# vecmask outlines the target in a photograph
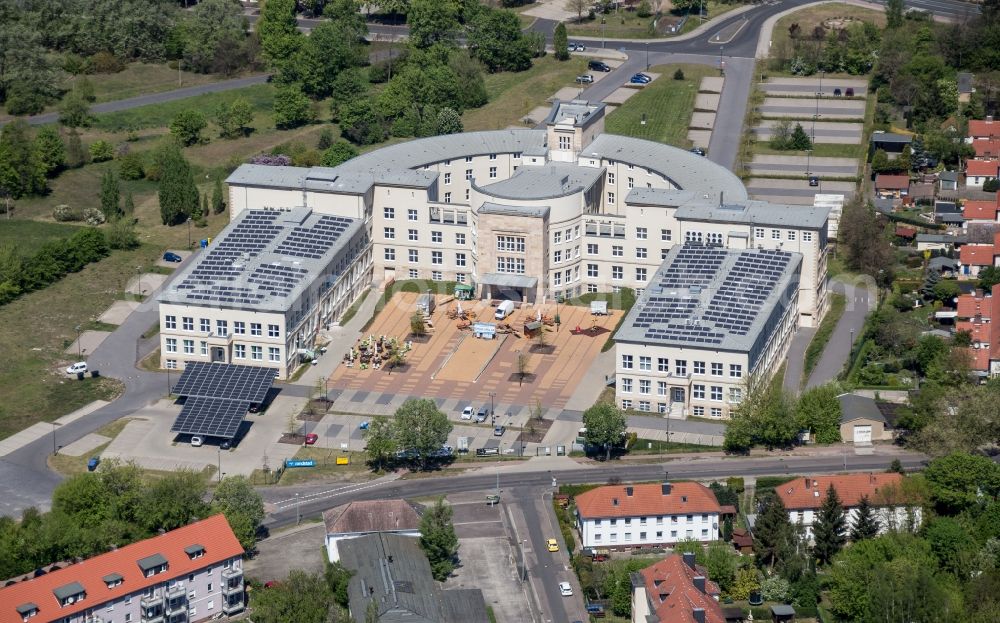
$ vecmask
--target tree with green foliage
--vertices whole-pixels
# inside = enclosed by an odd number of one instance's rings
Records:
[[[125,199],[123,209],[124,216],[126,220],[133,221],[135,220],[135,207],[133,195],[131,191],[127,191]]]
[[[252,131],[251,124],[253,120],[253,107],[245,97],[238,97],[228,105],[224,102],[220,103],[215,112],[215,120],[219,128],[220,138],[235,138],[248,135]]]
[[[374,469],[378,471],[394,457],[398,447],[395,437],[393,423],[386,416],[376,415],[369,422],[368,428],[363,431],[363,438],[367,444],[365,448],[369,462],[373,464]]]
[[[256,23],[255,28],[263,53],[272,66],[279,67],[293,58],[301,44],[302,34],[297,30],[296,11],[296,0],[266,0],[261,8],[260,17]]]
[[[120,184],[117,176],[112,169],[107,169],[102,177],[100,193],[101,210],[105,217],[106,221],[111,222],[116,220],[121,217],[123,213],[120,206]]]
[[[321,160],[322,166],[331,167],[337,166],[357,156],[358,152],[356,148],[348,142],[343,140],[338,140],[327,148],[323,153]]]
[[[280,129],[291,129],[311,122],[316,118],[310,101],[297,84],[279,86],[276,90],[273,103],[274,119],[275,125]]]
[[[705,548],[704,557],[704,563],[710,579],[718,584],[721,590],[725,593],[729,592],[735,581],[738,564],[738,557],[735,551],[727,542],[714,541]]]
[[[254,488],[251,482],[244,476],[228,476],[221,481],[214,491],[212,499],[212,510],[223,513],[244,549],[250,553],[254,550],[258,532],[265,516],[263,500],[261,496]]]
[[[856,195],[844,205],[840,228],[838,232],[838,246],[843,249],[843,257],[849,269],[868,275],[878,275],[881,270],[884,279],[890,271],[886,268],[892,265],[893,252],[888,234],[872,206],[864,202],[860,195]]]
[[[211,212],[214,214],[220,214],[224,212],[226,208],[226,198],[221,179],[220,177],[216,177],[213,186],[211,201]]]
[[[59,107],[59,121],[63,126],[71,128],[77,128],[89,126],[91,119],[90,108],[86,100],[75,91],[72,91],[65,96]]]
[[[231,48],[241,48],[248,29],[248,25],[240,4],[227,0],[200,0],[178,26],[183,40],[183,49],[182,58],[185,66],[199,73],[208,73],[214,70],[220,56],[229,53]]]
[[[949,515],[956,514],[977,504],[983,498],[994,499],[1000,492],[1000,466],[985,456],[956,453],[930,461],[924,473],[924,477],[928,485],[931,498],[939,513]]]
[[[187,109],[176,114],[172,120],[169,127],[171,135],[183,146],[188,146],[200,143],[204,140],[201,133],[207,125],[204,115],[199,111],[191,109]]]
[[[342,108],[340,116],[340,126],[343,136],[353,143],[360,145],[368,145],[380,142],[386,138],[386,132],[382,118],[371,101],[365,98],[360,98]]]
[[[418,49],[426,49],[438,44],[455,45],[457,34],[460,28],[457,9],[455,3],[436,0],[411,0],[410,6],[407,12],[407,24],[409,28],[409,44]]]
[[[846,542],[847,521],[844,509],[835,488],[830,484],[813,525],[813,552],[819,563],[824,565],[829,564],[832,559],[844,546]]]
[[[344,608],[349,608],[349,595],[348,591],[350,579],[355,573],[338,561],[331,563],[327,560],[325,564],[324,576],[335,603]]]
[[[795,417],[798,427],[802,430],[811,430],[815,435],[816,443],[829,444],[840,442],[840,422],[842,411],[838,396],[841,392],[839,387],[832,383],[806,390],[799,397],[795,406]]]
[[[425,464],[430,460],[431,456],[446,444],[453,425],[446,415],[438,409],[435,403],[427,399],[408,399],[396,410],[393,423],[394,434],[398,447],[402,449],[416,451]]]
[[[205,500],[207,489],[203,476],[198,472],[184,469],[170,473],[154,481],[147,489],[142,500],[139,518],[150,534],[161,530],[170,531],[188,524],[192,521],[206,517],[209,513],[209,507]]]
[[[158,149],[157,158],[160,169],[158,195],[160,206],[161,220],[164,225],[175,225],[184,223],[197,209],[199,200],[199,193],[195,184],[191,167],[176,145],[163,145]]]
[[[328,127],[324,127],[321,131],[317,143],[317,149],[320,151],[324,151],[330,148],[334,141],[333,131]]]
[[[729,593],[732,598],[738,600],[747,600],[752,592],[759,591],[761,582],[760,573],[757,569],[751,566],[746,566],[738,569],[736,573],[732,588],[730,589]]]
[[[21,119],[5,124],[0,132],[0,194],[16,199],[24,196],[43,193],[46,187],[46,167],[33,140],[27,123]]]
[[[978,544],[974,536],[959,518],[937,516],[931,518],[921,527],[921,536],[929,543],[931,550],[937,561],[938,568],[960,577],[967,574],[978,549]]]
[[[253,598],[254,623],[332,623],[336,620],[331,618],[331,611],[334,601],[329,585],[322,574],[311,574],[301,570],[295,569],[289,572],[288,577],[265,590],[255,592]]]
[[[135,230],[135,223],[133,219],[123,218],[119,218],[111,222],[105,233],[108,245],[112,249],[121,250],[125,250],[137,248],[140,244],[138,236]]]
[[[87,153],[84,149],[79,134],[75,129],[71,129],[68,135],[66,155],[66,167],[72,169],[79,168],[85,164],[87,159]]]
[[[360,40],[351,28],[332,21],[325,21],[312,30],[299,52],[297,61],[283,69],[292,72],[295,80],[301,82],[303,92],[315,99],[323,99],[332,94],[335,77],[348,68],[360,66],[366,59]],[[288,78],[279,77],[279,81],[286,82]]]
[[[860,500],[858,505],[855,510],[853,522],[850,532],[850,541],[855,542],[872,538],[878,535],[880,528],[879,520],[871,503],[868,496],[864,495]]]
[[[1000,284],[1000,266],[987,266],[979,272],[979,287],[986,291],[991,291],[994,285]]]
[[[531,67],[532,50],[530,43],[522,32],[517,15],[511,11],[495,10],[484,10],[479,12],[473,22],[467,26],[468,47],[471,55],[484,64],[488,71],[492,73],[500,71],[522,71]]]
[[[763,501],[754,530],[754,550],[758,565],[765,566],[770,570],[791,556],[795,553],[797,537],[794,528],[790,522],[786,508],[778,496],[773,494],[766,497]]]
[[[896,29],[903,25],[904,15],[905,6],[903,0],[887,0],[885,5],[886,25],[887,29]]]
[[[420,545],[428,559],[434,579],[440,581],[446,580],[451,574],[457,564],[459,543],[452,521],[453,511],[451,507],[444,502],[444,498],[440,496],[433,506],[426,508],[421,518],[420,529]]]
[[[610,459],[612,449],[623,444],[627,427],[627,421],[624,413],[616,405],[606,402],[599,402],[586,410],[583,414],[583,425],[586,429],[585,438],[586,445],[604,449],[606,461]]]
[[[436,127],[436,135],[453,134],[462,133],[464,130],[460,114],[452,108],[444,107],[438,111],[435,123]]]
[[[114,149],[111,143],[102,139],[96,141],[90,145],[88,149],[91,161],[94,162],[103,162],[112,160],[114,156]]]
[[[790,149],[801,151],[812,149],[813,145],[811,138],[809,136],[804,130],[800,123],[796,123],[790,138]]]
[[[66,148],[55,125],[45,125],[37,132],[34,142],[39,162],[46,176],[53,177],[64,168],[66,160]]]
[[[563,61],[569,60],[570,56],[568,48],[568,36],[566,27],[563,22],[559,22],[555,29],[553,37],[553,42],[556,60]]]

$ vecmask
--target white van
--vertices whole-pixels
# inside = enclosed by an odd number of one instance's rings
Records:
[[[514,312],[514,302],[509,300],[505,300],[500,303],[497,308],[495,314],[495,320],[503,320]]]

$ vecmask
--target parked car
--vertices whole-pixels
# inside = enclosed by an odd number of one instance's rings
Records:
[[[842,96],[842,90],[839,88],[835,88],[833,92],[833,95],[836,96]]]
[[[248,412],[252,414],[254,414],[259,413],[260,409],[260,405],[256,403],[251,403],[248,408]]]
[[[462,420],[470,420],[473,418],[474,410],[472,406],[467,406],[462,410],[461,417]]]
[[[853,87],[848,87],[845,92],[845,96],[848,97],[854,97],[855,95],[855,91]]]
[[[613,69],[606,63],[602,61],[594,60],[588,61],[588,69],[594,71],[609,72]]]
[[[219,447],[222,450],[227,450],[231,448],[232,446],[232,440],[230,439],[225,439],[220,442]]]
[[[819,178],[816,176],[810,176],[809,179],[809,186],[811,187],[815,187],[819,186]]]
[[[314,433],[309,433],[305,435],[305,439],[304,441],[305,445],[314,445],[318,440],[318,434]]]
[[[494,456],[499,455],[499,447],[484,447],[476,449],[476,456],[479,457],[490,456]]]
[[[193,447],[201,447],[204,442],[203,438],[199,436],[192,436],[189,444]]]
[[[368,430],[370,425],[369,421],[362,421],[359,425],[359,430]]]
[[[506,430],[505,426],[501,425],[498,425],[494,427],[493,435],[497,437],[501,437],[504,434]]]
[[[648,83],[648,81],[638,77],[639,76],[632,76],[629,80],[629,84],[635,84],[644,85]]]
[[[569,51],[577,51],[581,52],[586,50],[586,46],[582,43],[578,43],[570,42],[567,47]]]
[[[557,540],[553,538],[551,538],[546,541],[547,548],[549,552],[555,552],[559,551],[559,546]]]
[[[96,470],[100,462],[100,457],[93,457],[88,460],[87,467],[88,471],[92,472]]]
[[[573,596],[573,591],[571,585],[567,582],[563,581],[558,584],[561,596]]]
[[[640,72],[635,74],[631,78],[632,81],[637,81],[645,84],[650,82],[653,80],[650,76]]]
[[[476,415],[476,423],[482,423],[487,419],[489,410],[486,406],[482,406],[478,411]]]
[[[183,258],[179,254],[172,252],[168,251],[163,254],[163,260],[167,262],[178,263],[183,261]]]
[[[69,366],[66,370],[66,374],[73,374],[84,373],[88,371],[88,367],[86,362],[78,362]]]
[[[589,74],[584,74],[576,77],[576,82],[580,84],[589,84],[594,82],[593,76]]]
[[[706,153],[702,148],[696,147],[692,147],[689,151],[694,154],[704,157]]]

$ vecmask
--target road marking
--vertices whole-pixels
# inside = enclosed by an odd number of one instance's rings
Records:
[[[272,504],[278,510],[285,510],[303,502],[308,502],[344,494],[349,493],[354,493],[376,487],[395,480],[397,478],[393,478],[388,480],[381,480],[371,483],[367,483],[363,485],[349,485],[329,490],[279,501]]]
[[[729,43],[745,28],[749,21],[745,18],[739,25],[739,27],[725,40],[720,39],[720,33],[724,32],[729,26],[718,31],[709,40],[709,44],[719,44],[724,45]]]

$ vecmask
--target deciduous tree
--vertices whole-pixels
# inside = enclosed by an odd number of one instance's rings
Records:
[[[445,414],[439,410],[433,401],[426,399],[408,399],[396,411],[393,423],[395,440],[400,448],[418,452],[422,461],[426,463],[433,453],[441,449],[446,443],[453,426]]]
[[[985,456],[957,453],[951,455],[935,459],[929,463],[924,476],[928,484],[931,498],[939,512],[943,514],[955,514],[976,504],[982,496],[996,497],[1000,490],[1000,466]]]
[[[623,412],[614,405],[606,402],[601,402],[587,409],[583,415],[583,424],[586,429],[585,440],[588,445],[605,449],[605,460],[610,458],[612,448],[619,445],[623,442],[627,424],[626,418]]]
[[[352,145],[346,141],[338,140],[327,148],[323,153],[321,164],[328,167],[335,167],[358,155],[357,149]]]
[[[102,177],[100,195],[101,209],[107,221],[110,222],[117,220],[123,213],[120,206],[120,186],[119,181],[113,170],[107,169]]]
[[[190,165],[175,145],[164,145],[159,148],[156,160],[160,169],[160,175],[158,193],[162,224],[167,225],[176,225],[185,222],[194,212],[197,208],[199,200],[199,192],[194,182],[192,170]]]
[[[182,111],[175,115],[170,124],[170,133],[181,145],[188,146],[202,142],[203,138],[201,133],[207,125],[204,115],[200,112],[192,109]]]
[[[430,564],[433,577],[439,581],[443,581],[449,577],[454,569],[458,559],[458,551],[459,545],[452,521],[453,512],[451,507],[445,504],[443,497],[438,499],[434,505],[426,509],[421,519],[420,530],[420,544]]]
[[[531,67],[532,50],[522,31],[516,14],[510,11],[494,10],[484,10],[479,12],[473,22],[467,27],[469,51],[472,56],[484,64],[490,72],[505,71],[522,71]]]
[[[564,23],[560,22],[555,29],[553,37],[553,42],[555,53],[555,58],[560,61],[564,61],[570,59],[570,54],[568,48],[568,37],[566,27]]]
[[[66,161],[66,148],[55,125],[45,125],[38,132],[35,138],[35,146],[40,163],[46,176],[51,177],[57,174],[64,168]]]
[[[313,121],[315,117],[310,101],[297,84],[279,86],[275,93],[273,106],[275,126],[281,129],[288,129],[300,126]]]
[[[815,434],[817,443],[829,444],[840,442],[840,432],[841,406],[837,397],[841,390],[836,385],[828,384],[807,390],[800,395],[795,406],[795,415],[798,426],[803,430],[812,430]]]
[[[369,422],[368,428],[362,433],[366,443],[366,452],[369,460],[377,471],[393,458],[398,447],[394,434],[394,429],[391,421],[384,416],[376,415]]]
[[[45,173],[47,169],[40,158],[26,122],[22,120],[16,120],[5,125],[0,133],[0,194],[5,194],[16,199],[23,196],[41,193],[46,187]]]
[[[310,574],[294,568],[285,579],[265,590],[254,593],[254,622],[259,623],[335,623],[331,618],[331,608],[333,604],[333,597],[325,578],[320,574]]]
[[[244,549],[248,551],[253,551],[255,547],[257,534],[265,515],[262,497],[253,487],[249,480],[244,476],[230,476],[223,479],[216,488],[213,494],[212,504],[213,509],[224,514],[229,522]]]
[[[409,28],[409,43],[419,49],[424,49],[440,43],[454,45],[459,27],[457,8],[454,3],[438,0],[411,0],[407,15],[407,24]]]

